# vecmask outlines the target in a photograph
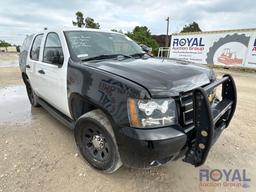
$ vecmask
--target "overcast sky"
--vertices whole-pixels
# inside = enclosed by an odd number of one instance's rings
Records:
[[[75,20],[75,11],[82,11],[85,15],[93,18],[100,23],[102,29],[121,29],[125,31],[131,31],[136,25],[147,25],[153,34],[166,34],[166,17],[170,16],[171,20],[170,25],[171,32],[179,32],[184,25],[194,21],[198,22],[203,31],[212,30],[247,28],[252,28],[256,27],[256,1],[254,0],[175,0],[1,0],[0,11],[0,38],[12,43],[21,44],[26,34],[30,34],[41,30],[46,27],[72,26],[72,20]]]

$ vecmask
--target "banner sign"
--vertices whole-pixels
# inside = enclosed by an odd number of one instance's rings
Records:
[[[175,58],[181,59],[197,63],[205,64],[209,64],[229,66],[235,66],[256,67],[256,32],[213,32],[211,33],[207,33],[189,34],[187,35],[183,34],[179,34],[173,35],[171,40],[170,47],[170,57]]]
[[[246,65],[248,67],[256,67],[256,33],[253,37],[252,35],[252,39],[249,45],[247,58]]]

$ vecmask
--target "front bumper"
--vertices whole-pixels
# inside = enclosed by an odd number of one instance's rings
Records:
[[[193,95],[194,115],[194,119],[196,134],[195,140],[188,150],[184,159],[184,161],[189,163],[195,166],[199,166],[204,163],[212,146],[216,141],[222,132],[229,124],[232,118],[236,108],[237,98],[236,87],[233,78],[229,75],[224,75],[223,78],[203,88],[199,88],[193,91]],[[222,84],[222,100],[212,109],[210,105],[208,99],[208,95],[212,90]]]
[[[210,149],[220,135],[223,130],[228,126],[236,108],[236,88],[232,77],[228,75],[224,75],[222,79],[216,81],[203,88],[198,88],[192,91],[193,99],[194,116],[193,123],[194,121],[193,135],[182,127],[178,125],[168,127],[149,129],[139,129],[128,127],[119,129],[117,137],[117,141],[122,162],[131,167],[138,167],[145,168],[162,164],[170,160],[176,159],[181,156],[185,158],[182,160],[195,166],[201,166],[205,161]],[[212,108],[208,100],[208,95],[215,87],[222,85],[222,99],[218,104],[213,107]]]
[[[124,164],[130,167],[145,168],[162,164],[177,157],[180,153],[186,144],[187,140],[187,136],[184,132],[177,130],[180,128],[177,126],[171,126],[173,127],[168,127],[153,129],[138,129],[129,127],[121,128],[119,134],[116,138],[118,143],[119,151],[123,164]]]

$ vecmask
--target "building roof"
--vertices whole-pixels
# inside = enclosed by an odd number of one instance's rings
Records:
[[[212,34],[221,33],[225,33],[240,32],[252,32],[256,31],[256,28],[249,28],[245,29],[236,29],[224,30],[208,31],[198,32],[194,32],[178,33],[174,33],[171,35],[188,35],[203,34]]]

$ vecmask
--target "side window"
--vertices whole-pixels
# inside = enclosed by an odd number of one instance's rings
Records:
[[[25,51],[29,52],[29,47],[33,38],[33,35],[29,35],[31,36],[27,36],[24,41],[20,49],[22,51],[20,52]]]
[[[64,59],[63,52],[60,40],[57,34],[52,32],[48,34],[46,38],[44,50],[43,57],[43,62],[52,64],[61,65],[63,64]]]
[[[37,35],[34,40],[33,43],[30,53],[30,57],[32,60],[36,60],[37,62],[39,59],[40,49],[41,41],[42,43],[43,34],[39,34],[41,35]]]

